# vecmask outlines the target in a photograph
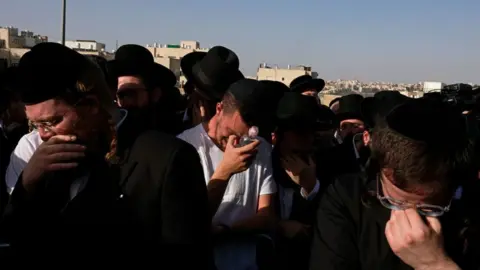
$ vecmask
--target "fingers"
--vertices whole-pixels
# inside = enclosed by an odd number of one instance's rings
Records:
[[[387,240],[389,243],[393,243],[394,239],[394,237],[392,227],[392,222],[390,221],[389,220],[386,224],[385,229],[385,233]]]
[[[439,235],[441,231],[441,226],[439,220],[434,217],[426,217],[427,222],[429,226],[423,221],[421,217],[415,209],[411,208],[412,209],[401,210],[397,211],[393,209],[391,213],[391,218],[387,224],[385,233],[387,237],[391,237],[400,241],[406,245],[410,245],[417,242],[422,242],[430,236],[433,230]]]
[[[420,228],[425,227],[425,223],[422,219],[415,208],[410,208],[403,211],[408,219],[410,224],[412,228]]]
[[[86,148],[84,145],[74,144],[67,144],[63,143],[61,144],[47,145],[45,146],[45,150],[47,154],[52,154],[66,152],[85,152]]]
[[[440,234],[441,232],[441,225],[438,219],[439,218],[433,217],[426,217],[426,219],[429,224],[428,224],[433,231],[437,234]]]
[[[227,146],[229,146],[234,147],[235,139],[236,141],[236,136],[234,135],[230,135],[227,142]]]
[[[76,168],[78,165],[78,163],[76,162],[70,162],[68,163],[58,163],[50,164],[47,169],[51,171],[69,170],[70,169]]]
[[[394,210],[392,211],[395,216],[396,222],[398,224],[403,228],[406,230],[408,230],[412,227],[408,217],[407,214],[406,210],[400,210],[398,211]],[[412,209],[407,209],[410,210],[414,210]],[[416,212],[415,209],[414,211]]]
[[[58,152],[52,154],[47,157],[46,165],[46,169],[47,171],[51,171],[66,170],[74,168],[78,166],[80,159],[84,158],[86,153],[82,152]]]
[[[398,226],[397,224],[395,210],[391,210],[391,213],[390,218],[388,222],[389,226],[389,230],[390,234],[393,238],[391,239],[395,239],[399,234],[399,229],[397,228]]]
[[[412,243],[414,238],[412,228],[409,220],[405,212],[406,211],[401,210],[397,211],[398,210],[392,210],[392,214],[394,217],[393,227],[392,227],[394,230],[393,234],[397,237],[401,237],[398,239],[404,239],[406,243]]]
[[[61,153],[56,153],[49,156],[49,159],[53,162],[51,163],[60,162],[74,160],[83,158],[85,157],[85,153],[81,152],[59,152]]]
[[[252,152],[257,148],[260,143],[260,141],[258,140],[254,140],[253,142],[246,145],[238,148],[239,151],[243,153],[244,152]]]
[[[421,242],[423,241],[431,235],[432,231],[427,224],[429,219],[433,219],[437,221],[438,225],[438,229],[440,233],[440,229],[441,231],[440,225],[437,219],[436,218],[426,217],[426,221],[424,221],[416,209],[408,209],[404,211],[410,221],[412,227],[410,232],[410,236],[413,240],[417,242]]]
[[[52,136],[47,142],[47,143],[52,144],[60,143],[65,142],[72,142],[76,140],[77,139],[76,136],[72,135],[54,135],[56,136]]]

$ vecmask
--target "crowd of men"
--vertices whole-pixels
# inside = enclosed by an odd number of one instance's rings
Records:
[[[192,52],[181,59],[181,69],[187,80],[184,86],[185,95],[180,95],[174,73],[156,62],[147,48],[134,44],[121,46],[111,61],[95,56],[85,56],[58,43],[41,43],[24,55],[17,66],[9,68],[0,75],[0,213],[0,265],[12,270],[31,265],[38,267],[68,267],[85,266],[173,269],[264,270],[404,269],[427,270],[480,269],[480,233],[478,207],[479,175],[476,109],[460,109],[435,94],[414,100],[395,91],[381,91],[368,99],[356,94],[347,95],[322,105],[317,95],[325,86],[324,80],[306,75],[298,77],[288,86],[280,82],[248,79],[241,73],[239,57],[228,48],[217,46],[206,52]]]

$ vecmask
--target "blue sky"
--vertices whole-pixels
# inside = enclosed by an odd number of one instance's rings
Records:
[[[106,43],[109,49],[114,49],[116,39],[120,45],[128,43],[146,44],[159,43],[177,43],[181,40],[198,40],[203,47],[222,45],[229,47],[239,55],[242,70],[248,75],[254,75],[259,63],[266,62],[272,65],[302,64],[309,65],[325,79],[357,79],[367,81],[375,80],[401,82],[433,81],[458,82],[480,82],[480,0],[300,0],[134,0],[67,0],[67,39],[92,39]],[[12,25],[46,35],[53,41],[60,40],[61,18],[61,0],[0,0],[0,26]]]

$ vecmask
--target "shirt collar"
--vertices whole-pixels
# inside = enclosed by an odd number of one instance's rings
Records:
[[[124,109],[120,109],[120,114],[121,116],[118,122],[115,126],[116,130],[120,129],[119,128],[124,122],[128,114],[128,111]]]

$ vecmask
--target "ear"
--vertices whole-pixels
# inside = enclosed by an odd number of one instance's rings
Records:
[[[389,168],[382,168],[381,171],[382,175],[389,181],[392,183],[395,183],[394,178],[394,173],[393,169]]]
[[[150,93],[150,98],[151,102],[156,103],[159,101],[162,96],[162,92],[161,88],[157,87],[155,87]]]
[[[363,133],[363,142],[365,146],[368,146],[370,142],[371,138],[370,139],[370,134],[369,132],[365,130]]]
[[[223,110],[223,104],[222,102],[218,102],[216,105],[216,114],[219,115]]]
[[[271,142],[272,140],[272,145],[275,145],[276,144],[277,136],[276,138],[276,133],[274,132],[271,133],[271,139],[272,137]]]

